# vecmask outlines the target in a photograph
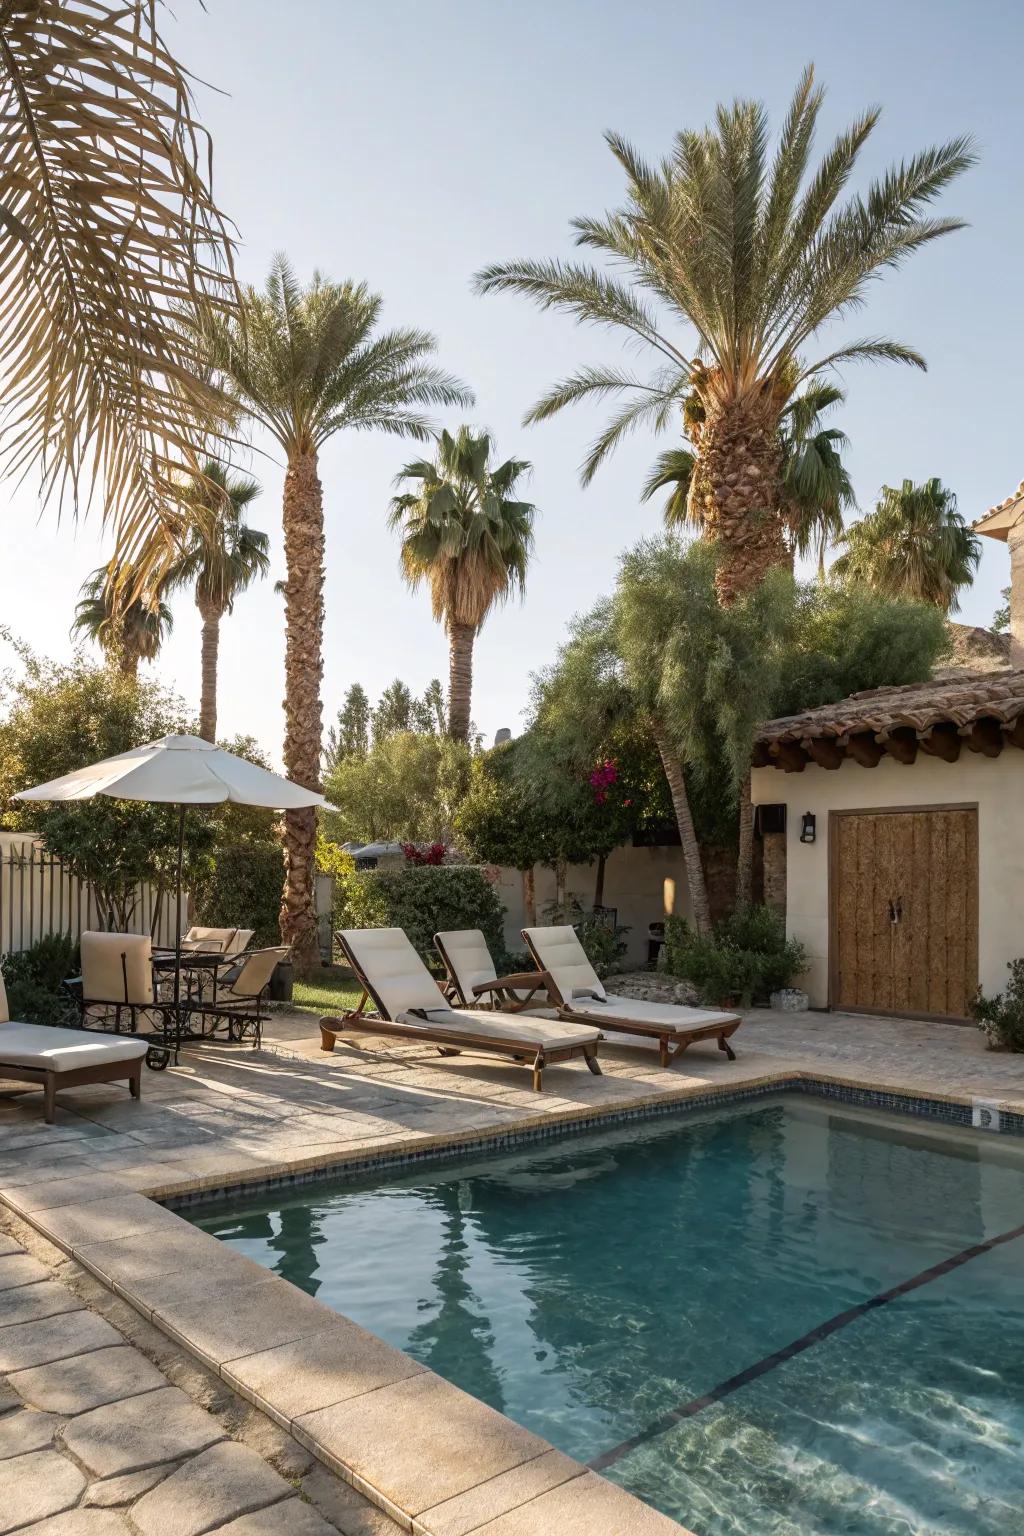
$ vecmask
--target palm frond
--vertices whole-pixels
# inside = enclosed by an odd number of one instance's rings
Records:
[[[0,367],[6,379],[0,462],[8,475],[39,474],[44,498],[80,511],[101,494],[104,518],[114,525],[122,569],[136,561],[144,545],[161,565],[171,557],[170,544],[152,535],[176,503],[179,465],[195,467],[202,438],[219,419],[225,402],[207,380],[194,331],[177,323],[180,310],[223,315],[235,304],[231,238],[210,190],[210,147],[196,117],[185,72],[157,31],[152,0],[39,0],[4,7],[0,41]]]
[[[583,322],[627,329],[677,361],[686,363],[685,357],[660,335],[653,315],[626,286],[592,268],[556,261],[546,262],[524,261],[515,263],[485,267],[474,278],[474,290],[482,294],[507,291],[524,294],[534,299],[542,309],[561,308]]]
[[[671,528],[680,527],[690,522],[689,505],[689,491],[697,461],[695,455],[686,449],[676,448],[667,451],[658,456],[641,490],[641,501],[649,501],[659,490],[670,488],[670,494],[663,507],[663,517],[666,526]]]
[[[623,392],[637,392],[653,397],[660,397],[664,391],[656,384],[645,383],[633,375],[617,369],[586,366],[568,378],[557,383],[524,414],[524,425],[534,424],[549,419],[567,406],[591,396],[599,398]]]
[[[744,100],[720,107],[708,128],[678,132],[670,155],[652,166],[618,135],[605,136],[627,179],[623,206],[601,215],[573,219],[576,242],[604,258],[610,270],[564,261],[529,260],[486,266],[475,278],[477,292],[518,292],[544,310],[561,310],[579,323],[604,325],[655,360],[658,376],[625,378],[608,369],[584,369],[555,384],[530,411],[526,421],[540,421],[569,405],[603,393],[647,394],[650,404],[633,399],[596,440],[583,465],[584,484],[627,432],[644,422],[661,423],[667,419],[662,400],[689,390],[709,411],[735,404],[749,409],[752,431],[764,431],[766,410],[775,429],[802,382],[835,363],[879,359],[921,365],[919,354],[898,342],[870,340],[835,349],[810,367],[800,364],[810,338],[867,301],[869,280],[902,265],[913,252],[961,227],[961,219],[930,216],[928,208],[974,161],[973,145],[963,137],[923,151],[882,174],[861,197],[847,190],[862,151],[879,118],[877,108],[862,113],[811,168],[811,151],[823,97],[810,68],[802,74],[772,157],[764,107]]]

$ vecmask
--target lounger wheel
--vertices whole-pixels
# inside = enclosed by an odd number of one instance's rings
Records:
[[[153,1071],[163,1071],[168,1067],[170,1059],[170,1051],[167,1047],[151,1046],[147,1049],[145,1060],[147,1067]]]

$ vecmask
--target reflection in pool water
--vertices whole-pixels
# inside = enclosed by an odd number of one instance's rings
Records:
[[[968,1247],[1024,1223],[1024,1149],[793,1098],[695,1120],[659,1121],[371,1182],[325,1184],[198,1213],[199,1224],[584,1462],[598,1458],[826,1321]],[[1024,1239],[999,1246],[847,1325],[682,1421],[671,1422],[603,1469],[608,1476],[704,1536],[1011,1536],[1024,1522]]]

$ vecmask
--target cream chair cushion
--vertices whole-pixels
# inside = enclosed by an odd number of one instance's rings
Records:
[[[598,1043],[603,1038],[598,1028],[555,1020],[549,1023],[517,1012],[511,1013],[466,1009],[452,1010],[442,1007],[423,1010],[422,1014],[406,1011],[398,1015],[396,1022],[428,1030],[432,1028],[504,1042],[514,1047],[551,1050]]]
[[[196,950],[208,953],[232,953],[231,946],[238,932],[236,928],[214,928],[198,926],[191,926],[180,942],[182,949]]]
[[[598,1023],[603,1018],[650,1024],[683,1032],[705,1029],[713,1029],[736,1021],[736,1014],[698,1009],[680,1004],[671,1004],[606,994],[603,1000],[577,998],[570,1004],[573,1015],[584,1015]]]
[[[498,976],[483,932],[479,929],[454,931],[443,931],[435,934],[435,942],[442,946],[452,970],[460,995],[467,1004],[472,1002],[474,997],[473,986],[493,982]]]
[[[400,1014],[414,1008],[449,1011],[447,1001],[403,930],[397,927],[362,930],[341,930],[341,935],[389,1020],[398,1020]]]
[[[34,1068],[43,1071],[59,1072],[137,1058],[146,1054],[147,1043],[134,1038],[115,1035],[103,1035],[93,1031],[60,1028],[7,1021],[0,1023],[0,1077],[5,1065]]]
[[[277,964],[288,956],[291,950],[286,946],[252,952],[239,961],[237,965],[229,968],[230,979],[227,986],[217,988],[217,1006],[231,1007],[237,1004],[253,1004],[267,985]]]
[[[482,998],[475,998],[473,987],[497,980],[497,972],[483,932],[477,928],[473,930],[443,931],[435,934],[435,942],[447,957],[447,964],[453,973],[461,999],[467,1006],[488,1001],[493,994],[487,994]],[[557,1018],[555,1010],[547,1006],[544,988],[539,986],[533,994],[529,989],[507,989],[503,996],[510,995],[521,1003],[532,997],[531,1005],[525,1010],[531,1016]]]
[[[83,932],[80,940],[82,967],[83,1001],[144,1005],[153,1003],[152,945],[149,935],[140,935],[102,932]]]
[[[592,998],[605,999],[606,993],[573,928],[567,926],[558,926],[523,928],[522,933],[537,959],[540,967],[548,973],[561,1003],[575,1007],[577,999]]]

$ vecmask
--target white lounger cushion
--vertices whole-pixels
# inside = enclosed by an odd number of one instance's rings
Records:
[[[583,1015],[598,1022],[603,1018],[650,1024],[683,1032],[705,1028],[713,1028],[736,1022],[738,1015],[721,1012],[703,1010],[679,1004],[670,1004],[606,994],[603,1000],[576,996],[568,1006],[573,1015]]]
[[[464,1001],[468,1004],[474,999],[473,987],[497,980],[497,972],[485,936],[479,928],[474,930],[443,931],[435,934],[435,941],[442,946]],[[529,1015],[553,1018],[557,1016],[551,1008],[539,1001],[537,1005],[526,1010]],[[517,1000],[525,1001],[529,994],[526,989],[510,989]],[[543,988],[538,988],[537,997],[541,1000],[545,995]]]
[[[467,1003],[472,1000],[474,986],[489,983],[497,979],[497,973],[483,932],[479,929],[454,931],[443,931],[436,934],[435,938],[442,946],[454,973],[460,992]]]
[[[144,1041],[83,1030],[62,1028],[15,1022],[0,1022],[0,1078],[5,1065],[59,1072],[124,1060],[132,1060],[145,1054],[148,1046]]]
[[[404,928],[343,928],[340,933],[369,984],[375,1000],[382,1005],[386,1019],[396,1019],[409,1008],[448,1008],[448,1000],[412,946]]]
[[[568,1005],[576,993],[603,999],[605,990],[585,953],[577,935],[571,926],[557,926],[524,928],[522,932],[542,968],[548,973],[561,1001]]]
[[[514,1046],[521,1044],[528,1048],[554,1050],[597,1043],[602,1037],[598,1028],[557,1020],[547,1022],[519,1012],[509,1013],[466,1009],[452,1010],[442,1007],[428,1010],[425,1017],[406,1011],[397,1016],[396,1023],[428,1030],[432,1028],[502,1041]]]

